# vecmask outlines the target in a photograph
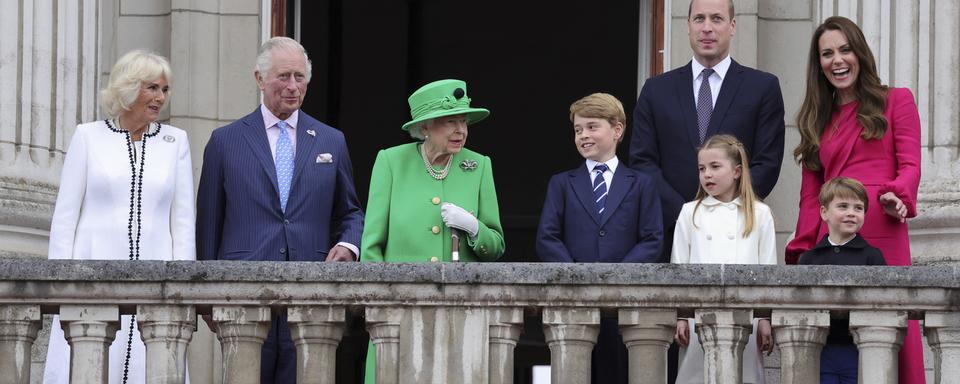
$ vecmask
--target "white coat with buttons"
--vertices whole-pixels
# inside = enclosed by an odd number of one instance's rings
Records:
[[[697,201],[688,202],[683,206],[676,225],[671,259],[671,263],[736,264],[777,264],[776,239],[773,219],[769,206],[757,200],[754,205],[755,218],[753,230],[745,238],[742,233],[745,223],[740,197],[726,203],[707,196],[697,207]],[[694,212],[696,208],[696,213],[694,222]]]

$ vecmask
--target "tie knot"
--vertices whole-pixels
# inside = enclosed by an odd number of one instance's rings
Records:
[[[285,131],[288,127],[288,125],[285,121],[281,120],[277,122],[276,125],[281,131]]]
[[[715,71],[711,68],[704,68],[702,72],[702,79],[705,79],[712,75]]]
[[[609,169],[607,165],[603,163],[598,163],[600,164],[594,165],[596,166],[592,169],[596,172],[602,173],[607,171]]]

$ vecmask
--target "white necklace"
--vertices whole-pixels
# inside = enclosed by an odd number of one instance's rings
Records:
[[[418,148],[420,149],[421,156],[428,172],[434,179],[439,180],[443,180],[448,174],[450,167],[452,163],[452,159],[453,155],[451,154],[448,159],[446,164],[443,169],[439,171],[435,170],[435,169],[429,160],[422,145]]]

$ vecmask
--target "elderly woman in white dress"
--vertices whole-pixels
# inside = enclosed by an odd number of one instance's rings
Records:
[[[195,260],[195,231],[194,190],[190,148],[185,131],[157,121],[168,97],[171,70],[166,58],[142,51],[132,51],[120,58],[111,71],[109,83],[101,93],[101,104],[109,119],[77,125],[66,155],[50,232],[49,259],[166,260]],[[145,350],[133,316],[124,315],[120,320],[121,327],[110,349],[109,383],[145,383]],[[44,383],[68,383],[70,371],[70,348],[56,316],[52,327],[44,377]]]

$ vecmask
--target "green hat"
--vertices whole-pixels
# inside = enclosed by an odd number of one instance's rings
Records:
[[[407,131],[416,124],[435,118],[462,114],[466,114],[469,125],[481,121],[489,115],[489,110],[481,108],[470,108],[470,99],[467,95],[467,87],[464,81],[452,79],[446,79],[432,82],[423,86],[417,90],[408,98],[412,119],[403,125],[402,129]]]

